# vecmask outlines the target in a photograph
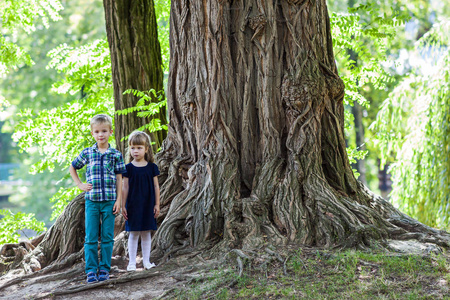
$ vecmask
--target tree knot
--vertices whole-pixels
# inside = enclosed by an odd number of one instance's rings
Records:
[[[266,17],[262,14],[259,14],[259,15],[249,18],[249,19],[248,23],[250,28],[254,31],[254,33],[251,39],[253,41],[256,37],[261,36],[265,28],[267,21]]]
[[[196,110],[196,108],[195,103],[186,97],[184,96],[180,96],[179,101],[179,102],[181,105],[182,111],[184,115],[188,116],[195,112]]]
[[[311,102],[314,97],[318,95],[319,88],[317,85],[317,83],[310,80],[305,79],[300,81],[292,78],[288,75],[285,75],[282,82],[281,91],[282,100],[286,105],[288,109],[293,110],[299,113],[303,112],[308,102]]]
[[[249,18],[249,27],[255,31],[257,31],[258,28],[265,27],[265,25],[267,21],[264,15],[263,14],[259,14],[259,15]]]

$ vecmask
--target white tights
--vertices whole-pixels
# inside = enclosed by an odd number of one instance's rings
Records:
[[[150,231],[130,231],[128,242],[129,261],[129,265],[136,265],[136,258],[138,245],[139,235],[141,238],[141,245],[143,260],[143,265],[150,265],[151,239],[151,235]]]

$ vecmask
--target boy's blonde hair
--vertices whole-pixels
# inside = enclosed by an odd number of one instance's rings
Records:
[[[130,150],[130,146],[135,145],[141,145],[147,148],[147,150],[145,154],[144,159],[148,162],[154,163],[154,159],[153,152],[151,144],[151,140],[150,136],[146,133],[142,131],[135,131],[130,134],[130,135],[128,139],[128,146],[126,152],[126,161],[131,163],[132,159],[132,158]]]
[[[108,124],[111,130],[112,128],[112,119],[109,115],[103,114],[97,114],[99,115],[95,115],[91,120],[90,123],[91,131],[93,125],[102,124]]]

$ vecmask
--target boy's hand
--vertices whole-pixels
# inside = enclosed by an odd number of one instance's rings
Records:
[[[122,214],[125,220],[129,219],[127,217],[127,211],[125,207],[122,207]]]
[[[78,188],[84,191],[88,191],[92,190],[92,184],[88,183],[81,183],[77,184]]]
[[[156,219],[159,215],[160,213],[160,207],[159,205],[155,205],[154,208],[154,215]]]

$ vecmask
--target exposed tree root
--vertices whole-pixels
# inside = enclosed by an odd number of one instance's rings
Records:
[[[14,285],[18,285],[26,282],[27,285],[33,285],[31,284],[50,282],[58,280],[64,280],[62,279],[72,280],[75,275],[79,275],[84,270],[84,266],[79,266],[71,270],[68,270],[63,273],[50,274],[46,275],[37,273],[32,274],[34,276],[27,276],[31,274],[29,274],[14,279],[0,286],[0,291],[6,288]]]
[[[58,296],[74,294],[85,291],[105,287],[116,285],[136,280],[149,278],[162,275],[160,271],[155,271],[149,270],[151,271],[140,272],[136,272],[124,275],[116,279],[111,279],[107,281],[100,282],[93,284],[87,284],[56,289],[50,292],[39,294],[35,299],[48,299],[49,296]]]
[[[47,274],[69,268],[73,266],[75,262],[81,260],[83,253],[79,251],[78,253],[74,253],[66,259],[61,262],[52,264],[43,269],[36,272],[31,273],[27,273],[17,278],[11,280],[7,282],[0,286],[0,290],[1,290],[12,285],[18,284],[22,282],[27,281],[31,279],[36,278],[36,282],[51,281],[58,279],[70,278],[73,271],[66,273],[54,275],[50,275],[44,276]],[[75,271],[79,272],[81,269]]]
[[[57,272],[53,274],[32,278],[28,274],[10,281],[0,287],[0,296],[4,295],[8,292],[8,288],[14,286],[26,286],[39,285],[44,287],[41,292],[26,295],[33,299],[42,299],[65,297],[93,290],[97,290],[114,288],[118,288],[122,285],[130,282],[157,277],[162,278],[172,278],[180,281],[180,284],[187,284],[194,281],[199,282],[206,279],[198,274],[203,274],[206,270],[210,270],[222,262],[215,260],[210,260],[206,261],[195,253],[195,255],[188,255],[180,256],[161,266],[149,270],[132,272],[127,272],[121,268],[125,268],[126,264],[113,266],[110,280],[92,284],[85,283],[84,267],[82,263],[71,269]],[[45,288],[45,283],[53,283],[53,287]],[[55,286],[56,281],[63,281],[56,284]]]

